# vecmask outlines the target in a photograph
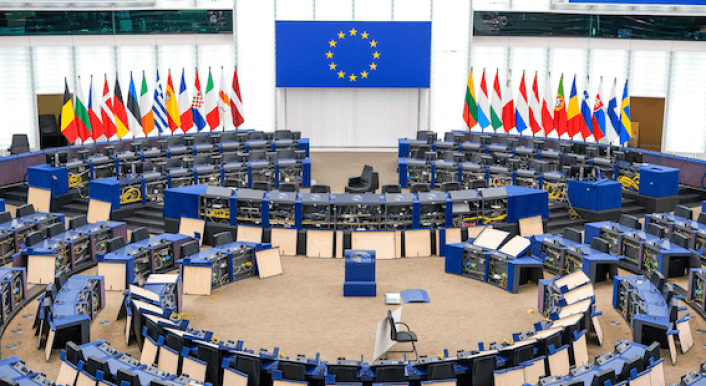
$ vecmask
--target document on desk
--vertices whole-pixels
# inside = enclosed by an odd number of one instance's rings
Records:
[[[391,331],[390,324],[386,316],[377,326],[375,344],[374,349],[373,362],[383,355],[394,346],[395,342],[391,338]],[[401,317],[402,307],[400,307],[392,312],[392,317],[395,322],[401,321]]]

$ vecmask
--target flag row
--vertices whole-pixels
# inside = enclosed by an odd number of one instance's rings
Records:
[[[473,69],[471,68],[468,79],[464,107],[463,118],[469,129],[479,126],[483,131],[490,128],[494,131],[503,130],[508,133],[514,128],[519,134],[529,129],[533,135],[547,136],[554,131],[559,138],[582,139],[609,142],[618,139],[621,145],[629,141],[633,134],[630,119],[630,102],[627,79],[624,86],[622,98],[619,103],[616,95],[617,79],[613,82],[610,96],[606,107],[603,96],[603,80],[602,76],[592,106],[589,91],[588,76],[582,94],[577,93],[577,80],[575,74],[571,87],[569,99],[565,98],[563,73],[561,76],[556,94],[552,92],[551,72],[547,76],[543,97],[540,97],[537,72],[530,88],[528,90],[524,71],[521,79],[517,96],[513,98],[513,89],[511,83],[511,73],[508,72],[507,83],[502,91],[497,70],[491,90],[487,88],[485,68],[482,73],[480,88],[476,94],[473,81]]]
[[[244,123],[243,106],[236,67],[234,71],[231,87],[227,88],[223,69],[221,69],[220,86],[216,88],[210,68],[206,85],[203,91],[200,83],[198,69],[195,74],[195,81],[190,95],[185,79],[185,72],[183,68],[178,91],[174,86],[171,70],[166,77],[165,93],[158,70],[153,90],[150,91],[144,70],[139,95],[131,71],[129,88],[126,96],[123,95],[117,76],[115,81],[114,90],[110,90],[106,74],[101,98],[95,89],[92,76],[89,86],[87,100],[84,96],[80,76],[77,80],[74,101],[69,91],[68,82],[65,78],[65,89],[61,120],[61,131],[71,144],[80,139],[84,142],[90,139],[96,140],[104,135],[108,140],[115,136],[121,139],[130,133],[134,137],[144,134],[146,137],[156,129],[159,133],[169,132],[173,133],[180,129],[185,133],[195,127],[198,131],[207,130],[237,128]]]

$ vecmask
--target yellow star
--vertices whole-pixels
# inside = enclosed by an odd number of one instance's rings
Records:
[[[353,74],[349,76],[351,82],[352,81],[356,81],[356,76]]]
[[[362,78],[366,78],[368,77],[368,73],[366,71],[362,71],[364,72],[361,72],[361,76]]]
[[[330,46],[331,47],[335,47],[336,45],[336,41],[332,40],[329,42]]]
[[[329,59],[333,57],[334,54],[333,53],[329,51],[329,52],[326,53],[326,57]]]
[[[330,70],[335,70],[337,65],[335,63],[331,63],[329,64]]]
[[[345,72],[341,71],[339,72],[338,73],[338,77],[340,78],[344,78],[345,76]]]
[[[374,58],[376,58],[376,59],[380,57],[380,53],[379,53],[376,51],[377,52],[373,53]]]
[[[371,47],[377,47],[377,41],[373,40],[370,43]]]
[[[350,30],[349,31],[351,36],[356,36],[356,34],[358,31],[354,28]]]
[[[368,33],[364,31],[361,35],[362,39],[367,39],[369,34]]]
[[[377,64],[373,62],[373,63],[369,65],[371,70],[376,70]]]
[[[344,39],[345,37],[345,32],[344,34],[341,30],[338,35],[339,39]]]

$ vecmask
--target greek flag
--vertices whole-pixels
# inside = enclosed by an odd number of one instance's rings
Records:
[[[153,108],[155,125],[160,133],[164,132],[164,130],[168,128],[168,124],[166,114],[166,109],[164,103],[164,95],[158,71],[157,70],[156,84],[154,92],[154,104]]]

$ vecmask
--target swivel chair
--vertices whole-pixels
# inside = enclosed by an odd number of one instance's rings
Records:
[[[378,173],[373,171],[373,167],[369,165],[365,165],[361,176],[357,177],[352,177],[348,179],[348,184],[345,188],[345,192],[350,193],[374,193],[379,186]]]
[[[27,134],[13,134],[12,139],[11,145],[8,151],[13,155],[30,152],[30,148]]]

